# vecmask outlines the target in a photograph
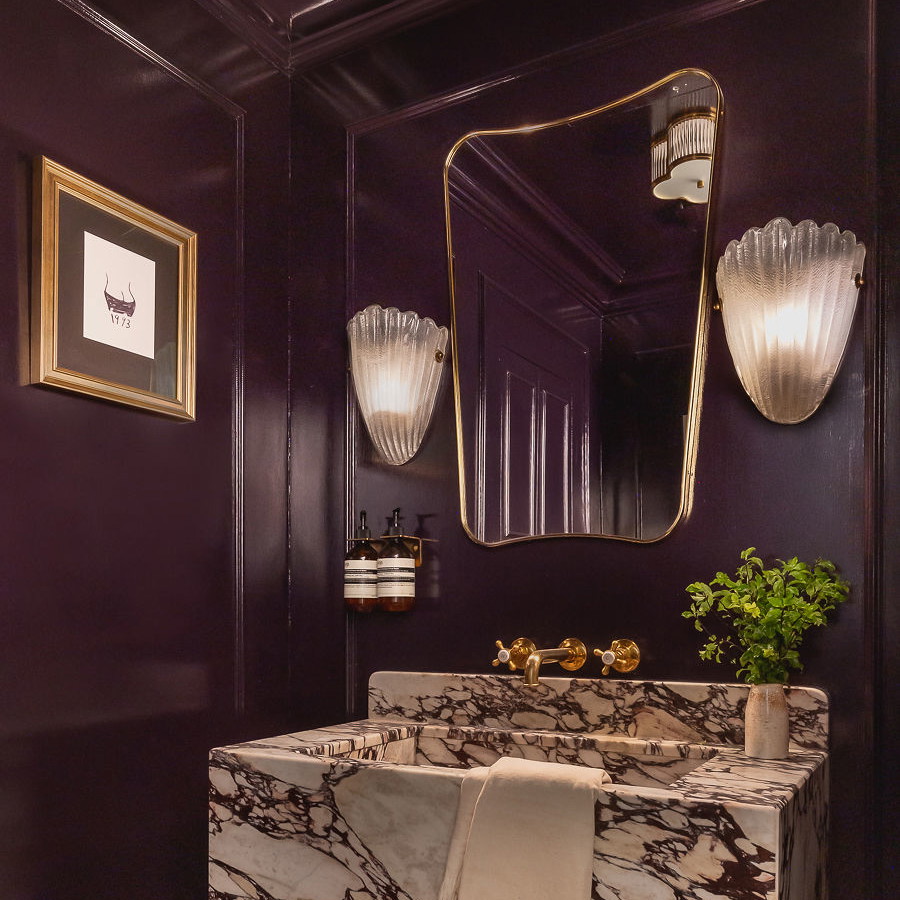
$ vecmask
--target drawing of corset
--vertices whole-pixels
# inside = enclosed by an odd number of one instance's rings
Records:
[[[136,306],[136,300],[131,290],[131,285],[129,282],[128,289],[132,299],[128,302],[124,298],[124,292],[121,292],[121,298],[116,297],[108,292],[108,275],[107,273],[104,294],[109,311],[114,313],[127,315],[129,317],[133,316]]]

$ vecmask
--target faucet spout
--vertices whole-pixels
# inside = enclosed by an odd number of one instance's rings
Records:
[[[537,650],[531,653],[526,661],[524,672],[523,683],[527,686],[535,686],[539,684],[539,674],[542,663],[567,659],[570,655],[571,651],[565,648],[548,649]]]
[[[528,686],[536,686],[540,683],[539,678],[541,665],[545,662],[559,662],[562,667],[568,670],[573,671],[581,667],[585,662],[587,655],[586,646],[576,638],[567,638],[557,648],[534,650],[527,658],[524,667],[523,685]]]

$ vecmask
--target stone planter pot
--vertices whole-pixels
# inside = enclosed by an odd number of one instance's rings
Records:
[[[782,759],[788,757],[789,733],[788,710],[783,684],[755,684],[750,686],[750,691],[745,710],[745,753],[751,757],[765,759]]]

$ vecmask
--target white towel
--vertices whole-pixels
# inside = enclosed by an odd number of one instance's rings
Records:
[[[477,801],[490,771],[488,767],[473,767],[466,772],[460,787],[460,792],[454,828],[450,841],[447,861],[445,865],[444,877],[438,900],[457,900],[458,896],[460,877],[471,825]]]
[[[590,900],[595,820],[594,803],[602,785],[612,780],[604,770],[501,756],[489,769],[477,768],[468,771],[461,785],[460,800],[439,900],[544,900],[553,895],[570,900]]]

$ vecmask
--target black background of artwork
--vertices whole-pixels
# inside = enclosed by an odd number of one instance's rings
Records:
[[[176,385],[177,354],[168,353],[158,362],[166,371],[155,373],[157,362],[141,355],[83,337],[84,231],[88,232],[154,261],[156,265],[155,352],[158,358],[160,349],[178,340],[178,314],[179,254],[178,247],[128,220],[107,212],[61,188],[59,195],[57,249],[58,261],[57,365],[79,374],[150,392],[155,384]],[[175,397],[172,389],[162,396]]]

